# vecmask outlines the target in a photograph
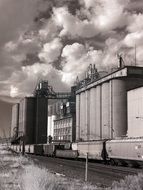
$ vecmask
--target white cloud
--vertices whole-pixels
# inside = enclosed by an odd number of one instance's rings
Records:
[[[53,88],[55,91],[68,90],[68,86],[63,82],[62,81],[62,72],[57,70],[56,69],[51,66],[53,65],[36,63],[34,65],[28,66],[23,66],[21,69],[21,70],[13,72],[13,73],[10,78],[6,79],[8,80],[3,83],[3,85],[4,83],[7,90],[9,88],[9,95],[12,97],[23,97],[32,95],[33,92],[39,80],[47,80],[49,81],[49,85],[53,86]],[[4,93],[8,93],[6,90],[1,93],[0,94],[3,95],[7,95]]]
[[[77,76],[82,77],[86,70],[90,63],[91,64],[96,64],[97,67],[100,67],[100,65],[102,57],[102,51],[94,50],[95,49],[91,47],[87,47],[82,44],[77,43],[73,43],[75,44],[65,46],[62,53],[63,61],[63,77],[62,79],[63,81],[69,83],[67,84],[72,84],[75,80]]]
[[[124,40],[125,45],[129,47],[135,47],[136,44],[138,46],[143,45],[143,31],[139,32],[136,32],[127,34]]]
[[[4,47],[6,51],[11,52],[12,52],[17,49],[17,44],[12,41],[10,41],[6,43]]]
[[[41,39],[41,40],[45,42],[46,41],[50,41],[57,36],[58,32],[58,29],[53,19],[52,18],[48,20],[45,20],[44,25],[39,31],[39,35]]]
[[[98,32],[92,22],[91,22],[86,19],[82,21],[77,17],[70,14],[67,8],[65,7],[61,7],[63,8],[54,8],[53,10],[53,14],[54,12],[53,18],[58,26],[62,28],[61,33],[60,31],[60,36],[69,35],[72,37],[83,37],[87,38],[95,36]]]
[[[10,87],[10,95],[11,97],[15,97],[18,96],[18,88],[13,86],[12,84]]]
[[[109,0],[111,1],[105,0],[98,0],[94,1],[88,0],[84,0],[85,7],[89,10],[91,14],[91,18],[90,18],[95,25],[100,31],[101,32],[107,32],[107,30],[111,30],[122,27],[126,25],[128,21],[128,15],[126,11],[125,10],[126,5],[130,2],[129,1],[117,0]]]
[[[53,12],[46,17],[41,18],[39,22],[33,26],[25,33],[27,26],[23,25],[23,22],[25,25],[25,19],[34,14],[35,10],[31,7],[28,8],[28,11],[32,9],[32,13],[28,12],[28,16],[24,15],[24,19],[20,14],[21,19],[16,18],[18,25],[13,24],[16,28],[16,32],[19,31],[15,38],[6,38],[5,43],[5,47],[3,48],[4,54],[1,50],[0,54],[2,61],[1,65],[0,78],[2,81],[6,81],[6,85],[0,84],[2,94],[10,93],[10,89],[15,90],[20,97],[23,94],[28,94],[33,89],[36,82],[40,77],[48,79],[55,85],[61,80],[71,85],[77,75],[82,76],[90,63],[95,64],[100,70],[109,66],[117,66],[117,53],[123,52],[128,58],[129,63],[131,62],[135,44],[137,47],[137,60],[142,61],[143,37],[143,14],[137,14],[132,5],[132,12],[128,12],[131,10],[131,5],[133,1],[125,0],[80,0],[81,6],[78,10],[71,11],[66,7],[69,7],[67,2],[60,3],[54,7],[52,1],[44,4],[44,11],[49,10],[53,7]],[[61,66],[62,70],[60,71],[53,69],[52,65],[57,63]],[[19,10],[18,7],[22,7],[21,3],[16,5],[16,9],[14,9],[13,4],[10,15],[14,14],[12,10]],[[39,56],[41,64],[39,62],[38,58],[33,59],[32,63],[32,55],[27,58],[27,54],[31,54],[36,57]],[[27,5],[26,0],[22,0],[24,1],[23,5]],[[61,85],[64,89],[64,83],[60,82]],[[25,59],[30,62],[23,63]],[[32,17],[27,23],[31,23]],[[21,67],[27,64],[30,66]],[[73,16],[71,12],[75,12]],[[16,27],[20,25],[20,29]],[[21,25],[18,23],[22,21]],[[103,44],[100,46],[96,44]],[[10,32],[11,27],[8,31]],[[5,1],[10,2],[10,0]]]
[[[63,46],[60,39],[59,38],[55,38],[54,40],[48,43],[46,43],[43,45],[43,49],[41,51],[38,56],[39,56],[40,60],[47,63],[51,63],[57,60],[57,59],[60,55],[61,54],[61,50]]]
[[[142,31],[143,29],[143,14],[139,13],[140,14],[135,14],[131,15],[130,22],[129,26],[127,27],[128,31],[133,33],[137,31]]]

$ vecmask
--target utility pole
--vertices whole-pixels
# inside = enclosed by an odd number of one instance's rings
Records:
[[[86,159],[85,172],[85,182],[87,182],[88,178],[88,152],[86,155]]]
[[[25,136],[22,136],[21,140],[22,138],[22,155],[26,154],[25,153]]]
[[[136,43],[135,45],[135,67],[137,63],[136,56]]]

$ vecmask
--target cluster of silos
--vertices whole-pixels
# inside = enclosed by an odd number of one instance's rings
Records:
[[[76,141],[87,141],[105,139],[109,139],[118,137],[125,136],[127,132],[127,91],[129,88],[131,89],[138,85],[140,80],[140,85],[143,84],[143,79],[141,75],[137,76],[136,71],[134,76],[133,72],[137,69],[132,68],[131,72],[133,73],[129,74],[130,68],[124,68],[114,72],[109,75],[97,80],[91,84],[88,85],[77,90],[76,95]],[[131,80],[134,80],[134,86],[131,81]]]

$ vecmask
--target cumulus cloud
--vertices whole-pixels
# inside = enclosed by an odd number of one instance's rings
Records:
[[[52,18],[47,20],[43,20],[43,26],[39,31],[39,35],[42,41],[47,42],[58,36],[58,28],[56,24]]]
[[[129,32],[131,32],[142,31],[143,29],[143,14],[139,13],[140,14],[134,14],[131,16],[131,20],[130,24],[127,28]]]
[[[81,77],[82,76],[89,65],[90,64],[96,64],[99,68],[100,66],[100,62],[102,55],[102,51],[95,50],[91,47],[87,47],[82,44],[77,43],[73,43],[75,44],[65,46],[62,53],[63,61],[63,75],[62,80],[67,83],[70,84],[71,84],[75,81],[76,77],[77,76]]]
[[[62,50],[63,45],[60,39],[59,38],[55,38],[55,39],[48,43],[46,43],[44,44],[42,49],[38,56],[39,56],[40,60],[47,63],[51,63],[57,60],[61,53],[61,48]]]
[[[63,83],[61,79],[62,79],[62,75],[61,71],[56,70],[55,68],[50,65],[46,64],[35,63],[34,65],[24,66],[21,69],[21,70],[13,72],[13,73],[10,78],[7,79],[7,81],[3,82],[4,83],[7,90],[7,95],[9,91],[9,96],[14,97],[18,97],[31,96],[39,80],[43,79],[44,80],[49,80],[49,84],[53,86],[56,91],[67,90],[68,90],[68,86]],[[5,92],[1,92],[0,95],[3,96],[6,91]],[[0,85],[2,84],[1,82]]]
[[[97,70],[104,70],[110,67],[117,67],[117,54],[122,53],[126,64],[132,64],[133,62],[135,43],[137,48],[137,61],[139,64],[143,60],[142,55],[143,43],[142,45],[143,37],[143,15],[139,8],[135,4],[135,0],[110,0],[79,0],[76,8],[74,0],[67,1],[63,0],[59,2],[58,0],[50,1],[37,0],[33,5],[31,0],[29,10],[33,11],[26,16],[21,17],[21,23],[25,24],[25,20],[31,16],[31,20],[27,21],[27,25],[14,25],[16,29],[16,33],[15,36],[8,37],[0,48],[2,49],[1,54],[2,61],[1,66],[0,77],[1,81],[0,85],[1,89],[1,95],[21,96],[30,93],[38,79],[39,78],[47,79],[56,87],[67,88],[66,84],[72,85],[77,75],[82,78],[89,64],[96,64]],[[40,16],[36,18],[34,23],[28,27],[37,9],[36,4],[39,1]],[[27,1],[24,0],[22,5],[28,6]],[[21,5],[19,2],[14,10],[17,10]],[[3,2],[3,6],[8,5]],[[9,0],[5,0],[5,2],[9,2]],[[17,17],[16,22],[19,22]],[[12,4],[12,11],[14,8]],[[60,82],[60,85],[56,85]],[[141,5],[141,0],[139,1]],[[31,7],[32,4],[34,8]]]
[[[59,8],[54,8],[53,11],[53,18],[58,26],[62,28],[61,33],[60,31],[60,36],[69,35],[72,37],[78,37],[76,36],[86,37],[88,38],[94,36],[97,32],[95,27],[92,22],[90,22],[86,19],[82,21],[78,18],[79,17],[74,16],[69,12],[67,7],[61,7]]]

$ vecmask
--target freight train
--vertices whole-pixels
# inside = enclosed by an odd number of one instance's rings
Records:
[[[85,159],[88,152],[88,157],[90,160],[94,160],[103,162],[107,164],[108,163],[112,165],[124,165],[141,166],[143,163],[143,138],[122,138],[124,139],[110,140],[104,140],[87,142],[69,143],[62,143],[60,142],[47,144],[25,145],[25,153],[30,154],[32,154],[44,156],[56,157],[74,159]],[[22,145],[11,145],[11,149],[12,149],[17,152],[22,152]]]

